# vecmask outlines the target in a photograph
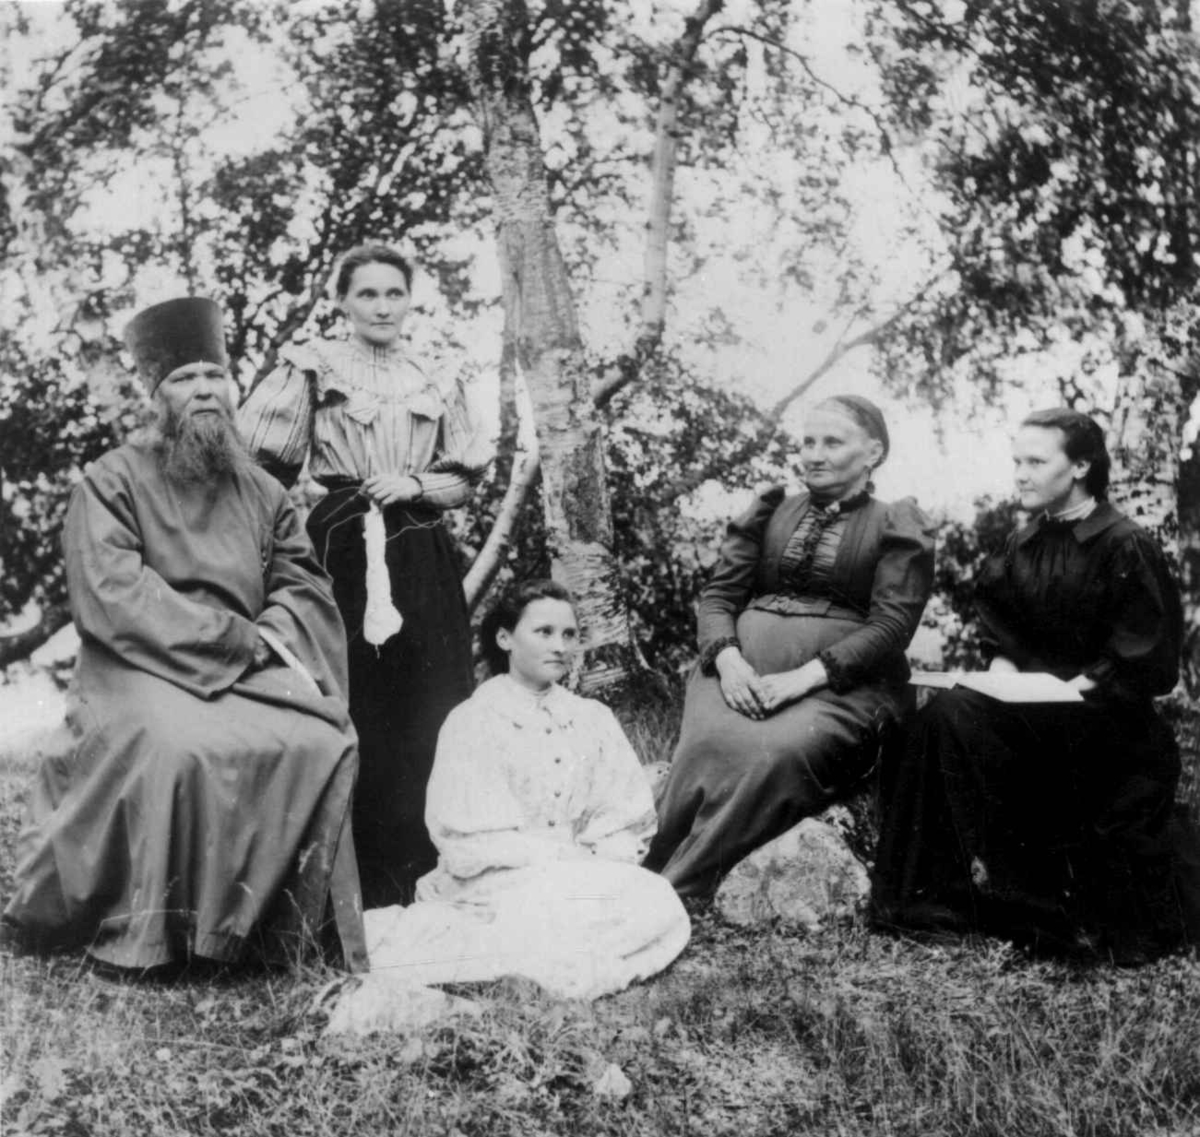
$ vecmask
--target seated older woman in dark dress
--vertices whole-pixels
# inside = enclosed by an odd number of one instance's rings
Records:
[[[931,587],[934,543],[930,524],[910,499],[888,505],[872,497],[871,473],[887,456],[889,441],[883,416],[871,402],[856,396],[837,396],[819,403],[806,419],[802,451],[807,489],[794,497],[772,488],[730,526],[714,575],[701,596],[698,610],[700,661],[688,685],[681,736],[659,806],[660,825],[645,865],[663,872],[682,896],[702,896],[714,890],[722,875],[751,851],[830,803],[860,780],[874,765],[882,730],[901,716],[909,673],[904,651],[917,627]]]
[[[1176,683],[1182,620],[1179,594],[1156,540],[1105,500],[1110,462],[1100,426],[1081,413],[1058,408],[1026,417],[1013,444],[1019,502],[1032,517],[986,565],[976,587],[980,627],[993,670],[1052,673],[1082,693],[1081,703],[1010,704],[961,688],[940,692],[917,716],[905,754],[883,770],[881,795],[885,811],[873,882],[872,911],[876,924],[893,929],[988,930],[1041,950],[1083,952],[1134,962],[1169,946],[1182,933],[1167,829],[1180,767],[1175,741],[1154,707],[1152,697],[1169,692]]]

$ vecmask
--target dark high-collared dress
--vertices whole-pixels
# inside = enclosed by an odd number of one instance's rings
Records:
[[[1083,673],[1098,685],[1082,704],[1011,705],[962,689],[941,692],[917,715],[904,755],[883,769],[881,795],[885,811],[874,873],[872,909],[876,922],[889,927],[983,929],[1051,950],[1086,947],[1132,958],[1165,945],[1179,933],[1180,917],[1172,880],[1169,825],[1179,768],[1178,748],[1151,701],[1175,685],[1183,624],[1179,594],[1159,546],[1150,535],[1105,502],[1087,517],[1076,522],[1037,521],[1011,535],[1002,554],[987,562],[977,586],[978,614],[987,651],[1010,659],[1021,671],[1045,671],[1067,680]]]
[[[699,662],[688,684],[681,735],[659,807],[659,828],[645,865],[663,872],[682,896],[711,892],[725,872],[754,849],[833,801],[869,772],[877,757],[881,727],[901,717],[909,672],[904,652],[918,625],[931,588],[934,546],[932,526],[911,499],[889,504],[866,495],[824,507],[805,492],[791,497],[778,487],[759,497],[748,511],[730,524],[716,569],[698,604]],[[713,665],[718,652],[734,643],[760,674],[783,673],[819,656],[828,672],[828,686],[757,721],[727,706]]]

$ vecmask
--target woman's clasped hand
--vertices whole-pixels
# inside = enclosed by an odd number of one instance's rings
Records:
[[[737,647],[728,647],[715,658],[714,665],[720,678],[721,692],[729,706],[750,718],[759,719],[767,716],[784,706],[802,698],[811,691],[819,687],[823,678],[818,668],[808,665],[780,673],[761,675],[746,661]]]
[[[418,501],[423,495],[422,483],[415,475],[391,474],[378,474],[363,479],[362,491],[379,505],[389,505],[397,503]]]

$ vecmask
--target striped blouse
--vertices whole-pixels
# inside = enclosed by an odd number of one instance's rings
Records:
[[[287,486],[293,484],[308,456],[311,475],[318,481],[349,479],[356,481],[381,473],[419,475],[424,491],[421,502],[444,509],[464,504],[489,462],[489,448],[471,418],[462,383],[442,380],[418,364],[402,344],[377,349],[352,339],[291,345],[281,352],[284,364],[267,376],[239,408],[239,426],[252,454]]]

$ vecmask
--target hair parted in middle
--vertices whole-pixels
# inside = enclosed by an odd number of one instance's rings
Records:
[[[382,243],[366,243],[352,248],[342,255],[339,260],[335,278],[335,295],[338,300],[344,299],[350,290],[354,274],[358,269],[371,264],[384,264],[392,266],[401,272],[405,280],[406,287],[411,291],[413,270],[411,262],[393,247]]]
[[[1110,477],[1111,461],[1103,429],[1092,417],[1064,406],[1031,412],[1020,422],[1021,427],[1031,426],[1059,430],[1064,436],[1063,450],[1070,461],[1088,461],[1090,465],[1084,480],[1084,489],[1098,501],[1106,501]]]
[[[855,422],[869,437],[880,442],[883,448],[883,453],[877,465],[881,465],[886,459],[890,451],[890,438],[883,412],[875,403],[863,396],[852,394],[834,394],[821,399],[813,408],[826,407],[835,408]]]
[[[499,629],[514,631],[527,606],[539,599],[552,599],[562,601],[574,607],[575,599],[565,586],[545,577],[514,581],[506,587],[480,623],[480,648],[490,672],[495,676],[508,671],[508,655],[498,646],[496,639]]]

